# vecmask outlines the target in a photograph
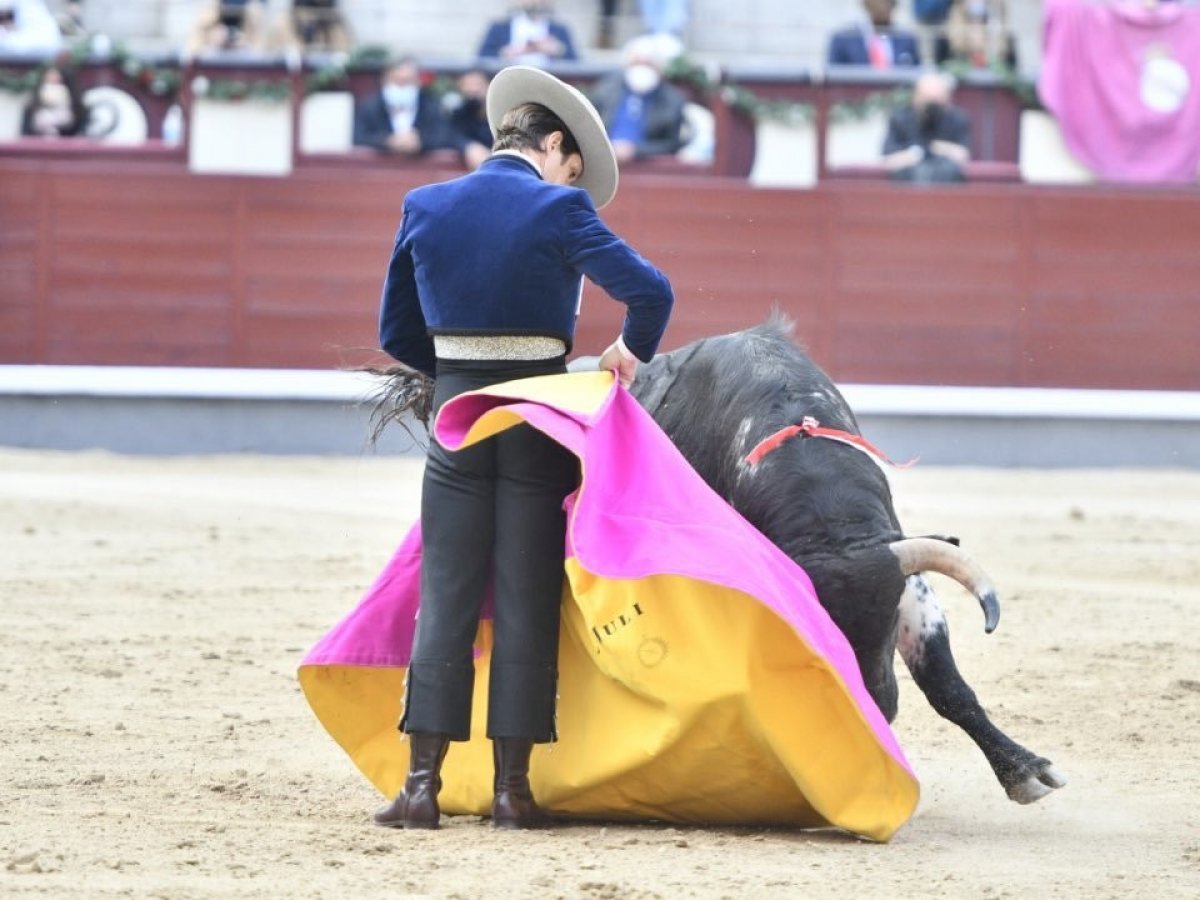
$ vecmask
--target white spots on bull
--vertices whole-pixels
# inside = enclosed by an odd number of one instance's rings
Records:
[[[828,386],[820,385],[808,395],[813,402],[814,409],[825,410],[835,410],[844,414],[849,412],[848,408],[842,397]]]
[[[905,588],[900,599],[897,635],[897,648],[910,670],[922,662],[926,643],[930,636],[946,628],[946,621],[937,596],[922,574],[915,574],[906,579]]]
[[[741,421],[736,431],[734,438],[730,443],[735,458],[733,460],[738,481],[745,477],[754,474],[756,467],[746,462],[746,455],[754,448],[748,444],[748,437],[755,424],[753,418],[747,417]]]

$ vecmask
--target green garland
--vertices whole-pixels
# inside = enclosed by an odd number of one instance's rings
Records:
[[[814,113],[813,104],[801,102],[765,99],[746,87],[724,79],[714,82],[707,69],[684,56],[680,56],[668,63],[664,75],[671,81],[689,86],[704,98],[718,92],[727,105],[752,118],[796,125],[812,122]],[[830,120],[835,123],[862,121],[876,114],[888,112],[911,101],[911,86],[899,86],[889,90],[872,92],[859,100],[838,101],[830,106]],[[1035,85],[1011,68],[1001,63],[995,63],[989,69],[1000,85],[1012,92],[1024,108],[1041,108]],[[959,80],[974,70],[969,64],[956,62],[943,65],[941,70]]]
[[[830,122],[841,124],[864,120],[876,114],[886,114],[911,102],[912,86],[902,85],[889,90],[873,92],[858,100],[839,101],[830,106]],[[1041,106],[1034,83],[1024,78],[1011,68],[999,62],[988,69],[995,77],[999,85],[1013,93],[1023,108],[1040,110]],[[981,71],[968,63],[955,61],[943,64],[939,70],[961,83],[967,75]]]
[[[173,98],[177,93],[182,80],[181,74],[177,68],[166,68],[150,64],[130,53],[123,44],[118,43],[113,47],[111,55],[113,62],[124,75],[156,96]]]
[[[718,76],[719,80],[715,82],[707,69],[691,60],[684,54],[670,61],[665,68],[664,77],[673,82],[689,85],[702,97],[708,97],[718,92],[724,102],[738,111],[756,120],[767,120],[789,125],[798,125],[810,122],[813,116],[813,104],[786,100],[771,100],[763,98],[750,89]]]
[[[759,121],[770,121],[792,126],[798,126],[810,123],[814,115],[813,104],[780,99],[770,100],[764,99],[743,86],[727,83],[721,87],[721,95],[725,102],[735,109]]]
[[[385,45],[363,45],[345,56],[317,69],[308,76],[305,85],[305,93],[309,94],[342,86],[350,72],[360,69],[378,69],[386,64],[392,53]]]
[[[1011,91],[1025,109],[1039,109],[1043,108],[1034,82],[1022,76],[1013,68],[996,60],[985,70],[991,73],[1001,85]],[[941,66],[941,70],[961,82],[967,74],[981,70],[964,61],[948,61]]]
[[[150,93],[162,97],[174,97],[181,82],[179,69],[155,66],[135,56],[121,43],[113,46],[108,56],[109,62],[129,80]],[[43,62],[24,73],[0,70],[0,90],[12,93],[26,93],[35,87],[46,69],[53,65],[66,68],[77,69],[92,59],[91,39],[86,37],[76,42],[63,57]]]
[[[8,70],[0,70],[0,91],[16,94],[23,94],[31,92],[37,85],[43,66],[23,72],[15,72]]]
[[[162,97],[173,97],[177,92],[182,79],[178,68],[156,66],[131,53],[123,43],[117,41],[108,53],[109,62],[129,80],[150,93]],[[74,66],[79,67],[91,59],[92,39],[85,36],[75,43],[69,51],[68,57]]]
[[[192,90],[195,97],[228,102],[242,102],[283,103],[291,99],[292,89],[290,80],[258,80],[248,81],[240,79],[214,79],[198,75],[192,82]]]
[[[911,103],[912,89],[908,86],[898,86],[889,90],[872,92],[857,100],[838,101],[830,105],[829,119],[832,124],[844,124],[863,121],[877,114],[887,115],[894,110]]]

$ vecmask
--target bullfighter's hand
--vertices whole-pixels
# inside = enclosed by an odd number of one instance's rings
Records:
[[[623,338],[619,336],[617,340],[607,348],[601,356],[598,367],[602,370],[609,370],[614,371],[623,388],[630,388],[634,381],[639,360],[628,349],[624,343]]]

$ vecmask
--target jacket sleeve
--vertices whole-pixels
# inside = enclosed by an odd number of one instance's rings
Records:
[[[477,53],[477,57],[486,59],[499,57],[501,51],[508,41],[508,32],[509,26],[507,21],[490,23]]]
[[[668,323],[674,300],[672,288],[666,276],[642,257],[603,223],[585,191],[570,191],[570,203],[566,216],[566,260],[615,299],[625,304],[627,308],[622,334],[626,347],[643,362],[648,362],[654,355]]]
[[[357,146],[369,146],[381,151],[388,151],[388,139],[391,135],[391,129],[377,96],[373,95],[360,102],[355,110],[353,134],[353,143]]]
[[[841,65],[854,64],[858,62],[857,55],[853,51],[853,43],[852,38],[842,32],[836,32],[830,39],[827,57],[827,63],[831,65]]]
[[[645,136],[638,145],[637,152],[640,157],[671,155],[675,153],[683,146],[684,112],[684,96],[667,83],[660,87],[655,103],[647,110]]]
[[[942,133],[938,135],[939,139],[955,143],[970,148],[971,125],[969,116],[963,111],[954,107],[949,107],[946,112]]]
[[[431,377],[435,374],[435,352],[420,305],[411,255],[405,245],[405,228],[409,215],[406,209],[392,252],[382,292],[379,323],[379,336],[381,347],[395,359]]]
[[[906,149],[920,142],[918,137],[908,125],[908,114],[906,109],[897,109],[890,113],[887,122],[887,128],[882,150],[884,156]]]
[[[462,142],[457,141],[439,100],[433,93],[423,90],[420,94],[414,126],[420,135],[422,151],[441,149],[462,149]]]
[[[564,60],[577,60],[578,58],[571,31],[565,24],[556,23],[551,25],[551,34],[564,45],[564,51],[561,57]]]

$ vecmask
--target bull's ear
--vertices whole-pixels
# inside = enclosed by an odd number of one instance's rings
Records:
[[[960,539],[956,536],[935,534],[921,536],[928,538],[945,542],[956,546],[960,546]]]

